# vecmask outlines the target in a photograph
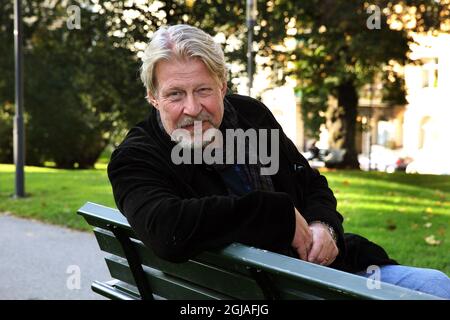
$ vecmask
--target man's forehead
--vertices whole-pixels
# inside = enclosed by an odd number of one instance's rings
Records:
[[[171,71],[184,72],[194,67],[201,68],[202,64],[205,68],[206,66],[202,60],[198,58],[184,58],[172,57],[168,59],[162,59],[157,62],[155,66],[155,71],[157,72],[166,69],[170,69]]]
[[[187,87],[209,85],[220,86],[218,79],[215,78],[207,68],[205,64],[199,58],[181,59],[176,59],[174,58],[169,60],[162,60],[156,64],[155,73],[155,81],[160,90],[182,89]]]
[[[174,90],[178,90],[195,89],[204,86],[218,86],[217,82],[213,79],[208,81],[197,79],[194,77],[183,77],[178,77],[172,78],[160,82],[159,89],[163,92]]]

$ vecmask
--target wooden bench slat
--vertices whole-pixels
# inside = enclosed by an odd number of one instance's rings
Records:
[[[275,283],[281,298],[288,299],[376,299],[376,290],[366,289],[371,291],[365,294],[361,288],[366,287],[367,279],[327,268],[325,269],[334,277],[327,282],[326,277],[330,278],[330,274],[323,275],[323,267],[313,264],[306,265],[295,258],[291,260],[296,264],[293,269],[298,269],[297,264],[302,263],[306,276],[301,273],[296,273],[294,280],[291,272],[274,272],[273,268],[267,269],[267,264],[260,261],[256,263],[250,259],[248,255],[241,254],[240,245],[234,245],[238,250],[229,250],[231,255],[246,256],[246,263],[270,272],[273,283]],[[206,286],[217,291],[238,299],[262,299],[263,295],[254,280],[213,267],[208,267],[207,263],[212,261],[205,261],[201,263],[194,261],[185,262],[180,269],[180,264],[174,264],[163,260],[154,255],[151,250],[147,248],[140,242],[132,240],[144,264],[192,282],[198,285]],[[114,237],[111,232],[97,228],[94,232],[102,250],[124,257],[124,254],[118,242]],[[423,294],[411,290],[398,292],[398,287],[387,284],[383,284],[388,291],[383,292],[383,297],[391,293],[391,299],[403,299],[424,298]],[[231,264],[224,258],[222,263],[215,263],[230,270],[234,266],[237,271],[242,272],[243,267],[237,268],[237,264]],[[218,252],[210,254],[202,260],[217,260]],[[347,285],[341,291],[335,282]],[[213,280],[216,275],[216,282],[209,282],[209,278]],[[265,255],[270,253],[255,249]],[[352,284],[357,290],[352,291]],[[284,262],[287,257],[281,256]],[[388,292],[392,288],[395,292]],[[314,268],[316,273],[314,278]]]
[[[235,274],[218,268],[194,261],[190,261],[181,265],[168,262],[154,255],[151,250],[146,247],[140,242],[134,240],[132,241],[142,260],[144,265],[193,283],[200,286],[209,288],[237,299],[263,299],[264,297],[260,289],[254,280],[237,273]],[[282,279],[276,279],[278,291],[284,299],[329,299],[344,298],[343,293],[331,294],[328,289],[322,290],[319,287],[306,284],[292,283],[291,279]],[[106,252],[125,258],[123,251],[118,241],[111,232],[95,227],[94,232],[101,249]],[[134,281],[130,272],[126,281],[130,282]],[[222,266],[230,268],[230,263],[222,262]],[[311,292],[305,295],[305,291]],[[247,289],[250,284],[251,288]],[[238,271],[242,271],[241,267]]]
[[[131,228],[128,222],[125,217],[121,214],[119,210],[108,207],[101,205],[89,202],[88,202],[78,210],[78,214],[86,218],[97,218],[98,221],[101,221],[115,225],[131,230]]]
[[[201,263],[192,260],[185,263],[180,268],[180,264],[172,263],[159,258],[148,248],[136,240],[131,240],[140,257],[143,265],[157,269],[163,272],[176,277],[214,290],[237,299],[264,299],[263,293],[256,282],[248,276],[238,273],[233,273],[224,269]],[[94,232],[101,249],[106,252],[125,258],[124,253],[118,241],[111,232],[96,227]]]
[[[366,278],[338,270],[311,263],[271,252],[238,244],[232,244],[219,251],[210,251],[209,254],[219,254],[228,259],[239,260],[248,265],[268,272],[276,276],[292,280],[294,282],[301,282],[310,283],[322,288],[335,291],[354,298],[371,299],[389,299],[393,300],[404,299],[410,300],[423,299],[437,299],[437,297],[420,292],[386,283],[381,284],[383,290],[373,289],[369,289]]]
[[[106,297],[113,300],[135,300],[140,298],[139,295],[132,294],[128,291],[124,290],[117,285],[118,280],[113,280],[106,282],[94,281],[91,286],[92,290],[97,293]]]
[[[199,287],[191,283],[165,274],[158,270],[145,266],[144,271],[152,289],[154,294],[167,299],[179,300],[182,299],[205,300],[230,300],[232,298],[209,289],[205,288]],[[115,256],[105,257],[105,259],[112,277],[127,283],[135,284],[127,262],[125,259]]]

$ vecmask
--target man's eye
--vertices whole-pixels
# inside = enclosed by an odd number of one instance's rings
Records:
[[[182,93],[178,91],[176,91],[168,93],[167,97],[172,100],[178,99],[181,98],[182,94]]]
[[[210,88],[201,88],[197,91],[201,94],[208,94],[213,90]]]

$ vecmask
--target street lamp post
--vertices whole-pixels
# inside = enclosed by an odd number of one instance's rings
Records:
[[[14,197],[19,198],[25,197],[24,170],[25,157],[24,154],[24,134],[23,111],[23,79],[22,74],[23,70],[22,32],[21,9],[21,0],[14,0],[14,29],[15,51],[15,106],[14,129],[13,135],[14,141],[14,160],[16,169],[15,184],[15,192]]]
[[[246,5],[246,20],[248,32],[247,44],[247,58],[248,86],[248,94],[251,95],[251,91],[253,84],[253,49],[252,51],[253,43],[253,38],[254,26],[256,21],[257,9],[257,0],[247,0]]]
[[[368,121],[369,135],[368,155],[369,169],[369,171],[371,171],[372,157],[371,159],[372,145],[372,120],[373,108],[374,88],[373,81],[370,85],[370,100],[369,117]]]

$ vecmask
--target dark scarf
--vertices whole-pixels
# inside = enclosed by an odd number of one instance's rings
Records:
[[[248,142],[245,145],[245,164],[226,164],[224,160],[222,164],[211,164],[210,166],[220,173],[222,171],[234,166],[239,166],[243,170],[239,170],[241,179],[246,183],[250,185],[253,190],[274,191],[273,181],[269,175],[260,175],[261,166],[260,162],[256,154],[257,164],[250,164],[248,160],[250,159],[250,154],[254,154],[256,152],[255,148],[250,148]],[[237,112],[233,105],[225,98],[224,101],[224,115],[219,129],[222,133],[224,138],[224,145],[226,145],[226,129],[239,129],[239,124]],[[165,132],[158,110],[156,113],[159,126],[162,131]],[[237,163],[237,152],[234,152],[235,158],[234,163]],[[232,190],[228,188],[229,193],[233,194]],[[224,159],[226,154],[224,149]],[[236,142],[233,146],[237,146]]]

